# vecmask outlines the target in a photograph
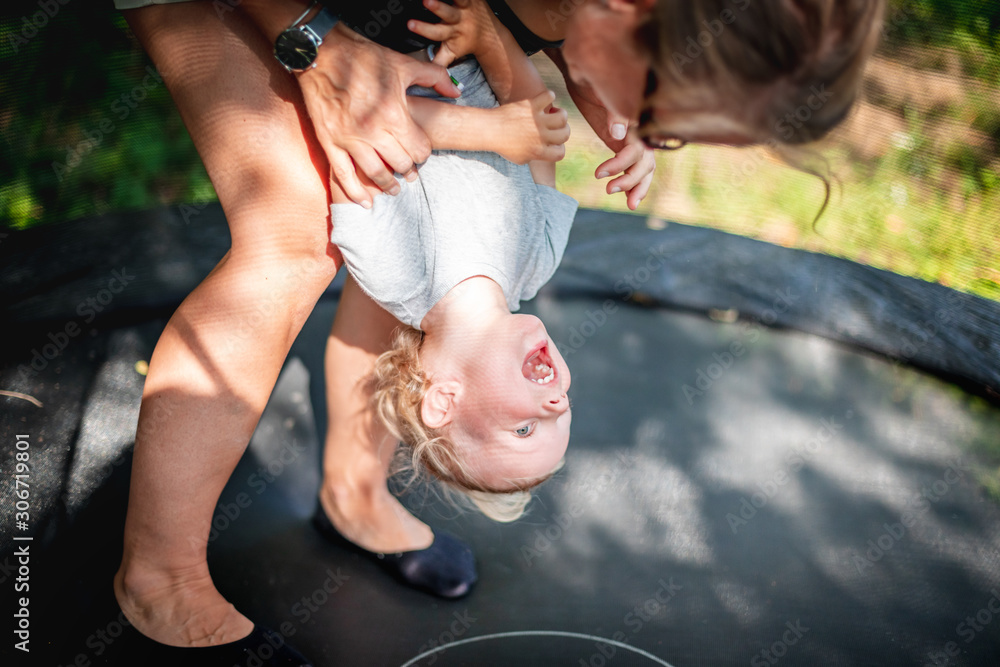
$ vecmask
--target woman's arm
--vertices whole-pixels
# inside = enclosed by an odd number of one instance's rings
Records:
[[[619,174],[605,185],[609,195],[620,191],[626,194],[628,207],[634,211],[648,192],[655,167],[655,158],[652,150],[646,147],[634,134],[628,136],[629,119],[615,116],[601,104],[590,88],[575,83],[570,76],[560,49],[546,49],[545,52],[562,73],[569,93],[580,112],[597,135],[616,155],[596,167],[595,176],[600,179]]]
[[[383,190],[393,195],[398,188],[393,172],[415,176],[414,164],[425,161],[431,150],[430,140],[408,113],[405,92],[410,85],[433,87],[442,95],[458,96],[444,68],[418,61],[376,44],[342,25],[338,25],[324,38],[314,68],[296,76],[318,140],[330,162],[332,175],[354,202],[371,205],[372,194]],[[304,0],[241,0],[236,10],[246,14],[270,43],[308,6]],[[227,14],[221,11],[219,20],[226,20]]]

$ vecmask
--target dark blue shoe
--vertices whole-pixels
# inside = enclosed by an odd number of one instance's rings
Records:
[[[435,533],[431,546],[427,549],[385,554],[372,552],[358,546],[341,535],[329,520],[322,507],[318,505],[313,518],[314,527],[331,543],[348,548],[369,558],[401,582],[419,590],[447,599],[456,599],[468,594],[478,579],[473,553],[468,545],[449,533]]]

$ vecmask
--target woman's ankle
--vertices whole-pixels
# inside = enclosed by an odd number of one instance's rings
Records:
[[[127,565],[123,563],[114,578],[114,594],[124,615],[138,632],[159,643],[182,647],[199,647],[228,643],[246,637],[253,630],[253,623],[241,614],[216,590],[205,565],[203,576],[199,571],[203,568],[192,568],[171,572]]]

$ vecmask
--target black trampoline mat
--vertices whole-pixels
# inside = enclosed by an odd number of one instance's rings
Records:
[[[622,304],[568,361],[573,372],[573,438],[564,469],[540,490],[524,520],[503,526],[416,492],[406,500],[431,525],[459,534],[471,543],[479,560],[481,581],[468,598],[448,603],[398,586],[369,561],[324,543],[308,523],[318,485],[316,435],[308,386],[336,303],[323,301],[297,343],[248,450],[219,503],[209,561],[219,588],[243,613],[278,630],[322,667],[329,665],[697,665],[766,664],[843,665],[929,664],[955,646],[950,665],[990,665],[1000,646],[1000,623],[982,623],[1000,585],[998,507],[980,485],[976,451],[998,433],[1000,414],[938,380],[808,335],[721,323],[693,315]],[[544,318],[556,342],[602,302],[542,295],[530,308]],[[685,396],[684,384],[694,386],[700,369],[715,376],[737,340],[747,347],[701,395]],[[89,616],[90,636],[115,620]],[[85,641],[64,650],[96,657]]]
[[[216,511],[209,551],[210,569],[221,592],[249,617],[276,630],[322,667],[338,665],[673,665],[996,665],[1000,640],[1000,508],[985,484],[998,473],[987,465],[1000,432],[1000,409],[932,376],[809,334],[770,329],[717,312],[715,318],[570,291],[564,270],[525,310],[541,316],[572,369],[573,433],[564,468],[538,491],[525,518],[505,526],[450,506],[422,489],[404,499],[423,520],[468,540],[477,555],[481,581],[466,599],[445,602],[398,585],[368,560],[324,542],[309,524],[319,484],[319,445],[314,409],[322,382],[322,351],[337,300],[325,296],[294,345],[264,416]],[[46,450],[67,482],[56,518],[36,537],[45,550],[33,566],[34,651],[26,665],[129,664],[109,585],[119,557],[130,457],[118,454],[131,443],[143,383],[135,362],[148,359],[164,319],[140,323],[106,323],[54,362],[40,387],[46,408],[7,403],[5,434],[27,425],[51,440],[62,424],[75,424],[69,447]],[[60,487],[52,478],[39,478],[39,493]]]

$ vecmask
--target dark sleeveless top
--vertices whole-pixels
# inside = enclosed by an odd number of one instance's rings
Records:
[[[343,22],[355,31],[384,46],[403,53],[411,52],[427,47],[431,42],[408,30],[406,21],[413,19],[431,23],[439,22],[438,18],[422,6],[422,0],[321,0],[332,10],[339,13]],[[510,31],[524,51],[529,55],[543,49],[561,47],[562,41],[554,42],[542,39],[525,26],[507,4],[505,0],[487,0],[495,15]]]

